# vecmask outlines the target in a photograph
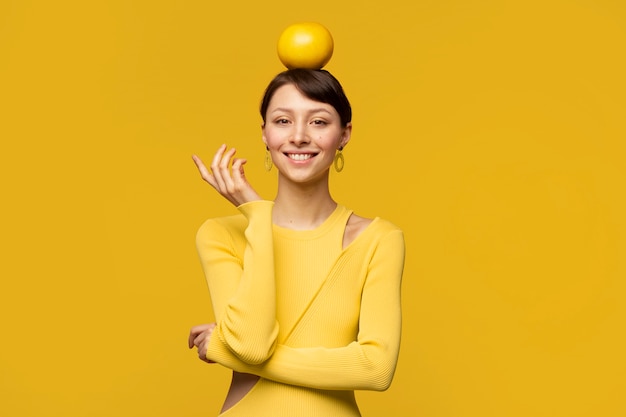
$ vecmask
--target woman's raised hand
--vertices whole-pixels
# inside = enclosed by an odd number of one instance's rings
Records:
[[[216,189],[219,193],[236,206],[252,201],[261,200],[261,198],[246,180],[243,165],[248,161],[245,159],[237,158],[233,158],[236,151],[233,147],[227,151],[226,145],[222,145],[215,154],[209,170],[204,164],[198,156],[194,155],[192,157],[203,179]]]

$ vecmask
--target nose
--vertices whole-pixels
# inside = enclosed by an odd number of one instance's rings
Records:
[[[305,123],[297,123],[294,127],[293,134],[291,138],[291,142],[298,146],[309,143],[310,139],[307,131],[307,127]]]

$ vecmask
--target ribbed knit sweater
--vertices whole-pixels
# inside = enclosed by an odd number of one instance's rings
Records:
[[[246,396],[222,415],[234,417],[240,416],[339,417],[360,415],[354,396],[354,390],[386,390],[391,383],[397,362],[401,330],[400,288],[404,262],[404,242],[401,230],[387,221],[376,217],[345,249],[342,244],[346,224],[352,212],[341,205],[315,230],[297,231],[272,225],[272,201],[256,201],[239,206],[240,215],[207,220],[197,233],[197,247],[209,287],[217,325],[209,342],[207,358],[235,371],[257,375],[261,378]]]

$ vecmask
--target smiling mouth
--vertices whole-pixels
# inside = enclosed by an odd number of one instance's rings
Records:
[[[304,161],[309,159],[315,156],[317,154],[303,153],[305,154],[290,153],[288,154],[286,154],[286,156],[293,160],[298,161]]]

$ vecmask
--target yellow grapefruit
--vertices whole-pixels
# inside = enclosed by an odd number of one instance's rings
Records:
[[[316,69],[320,69],[327,64],[333,53],[334,44],[332,36],[328,29],[319,23],[309,22],[293,24],[287,27],[280,36],[278,41],[277,50],[279,58],[284,65],[289,69],[297,68]]]

